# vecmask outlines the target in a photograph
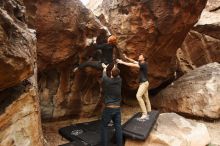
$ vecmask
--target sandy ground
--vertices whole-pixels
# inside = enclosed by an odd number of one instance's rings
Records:
[[[69,125],[71,124],[85,122],[92,121],[97,119],[99,118],[95,117],[93,118],[87,118],[75,119],[65,120],[67,121],[51,122],[43,123],[43,129],[45,146],[56,146],[67,143],[69,142],[64,138],[61,137],[58,132],[58,129]],[[212,141],[210,146],[220,146],[220,121],[216,122],[211,122],[197,121],[203,123],[207,126],[207,127],[211,137]],[[129,119],[133,114],[139,112],[139,107],[123,106],[122,109],[122,123],[123,123]]]

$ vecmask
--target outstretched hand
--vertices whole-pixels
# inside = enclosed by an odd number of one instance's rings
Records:
[[[106,66],[103,62],[102,65],[102,67],[105,68],[107,67],[107,64]]]
[[[74,68],[73,72],[75,72],[80,68],[77,67],[75,68]]]
[[[116,62],[120,64],[122,64],[124,62],[120,59],[116,59]]]
[[[126,60],[128,58],[126,54],[124,52],[123,56]]]

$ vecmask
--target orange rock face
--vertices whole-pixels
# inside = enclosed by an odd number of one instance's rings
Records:
[[[0,92],[0,107],[1,105],[0,114],[0,129],[1,127],[0,135],[0,145],[3,146],[17,145],[38,146],[43,146],[43,139],[40,115],[39,101],[37,95],[37,90],[32,85],[20,84],[20,85],[5,90]]]
[[[73,70],[76,65],[88,59],[88,57],[92,54],[93,50],[89,45],[88,41],[95,37],[97,37],[102,26],[99,21],[79,0],[64,0],[60,1],[44,0],[39,0],[37,3],[36,25],[38,42],[37,44],[38,48],[37,52],[38,54],[38,64],[39,74],[38,78],[39,94],[41,102],[42,118],[47,119],[60,118],[70,116],[88,116],[92,114],[100,97],[100,88],[98,80],[101,72],[97,72],[95,69],[87,68],[74,74]]]
[[[199,1],[192,0],[186,1],[182,0],[178,1],[160,0],[162,1],[145,0],[139,1],[141,0],[117,0],[119,1],[103,0],[97,6],[95,1],[91,0],[88,6],[92,8],[97,15],[103,14],[105,18],[109,25],[110,29],[119,39],[119,45],[122,49],[128,56],[137,60],[137,56],[141,53],[148,57],[149,66],[150,88],[154,88],[158,87],[162,83],[173,77],[173,75],[176,69],[175,55],[177,50],[181,45],[184,39],[189,31],[197,21],[202,11],[206,4],[206,0],[197,0]],[[127,89],[131,91],[135,88],[136,89],[138,84],[137,83],[135,71],[128,69],[128,68],[124,70],[124,78],[126,79]]]
[[[29,29],[27,26],[25,17],[26,13],[23,1],[21,0],[4,0],[0,2],[0,130],[0,145],[3,146],[19,145],[24,146],[43,146],[43,141],[40,116],[40,111],[37,86],[37,81],[36,74],[37,76],[36,61],[36,37],[34,31]]]
[[[63,66],[65,67],[59,68],[55,68],[47,71],[39,75],[39,95],[40,95],[42,115],[43,119],[58,119],[63,117],[74,116],[91,116],[93,113],[98,102],[100,98],[100,87],[98,81],[100,76],[95,69],[87,68],[84,70],[78,72],[74,75],[72,71],[73,68],[68,65]]]
[[[99,24],[92,14],[77,0],[72,1],[68,0],[61,1],[39,0],[37,6],[37,24],[38,52],[39,84],[39,88],[41,103],[42,114],[44,119],[58,118],[73,115],[83,115],[87,116],[91,115],[94,111],[100,95],[99,80],[100,73],[93,69],[88,68],[75,74],[72,72],[75,64],[79,61],[82,62],[89,56],[91,51],[89,48],[85,48],[87,38],[95,37],[100,28]],[[143,53],[149,57],[149,72],[151,88],[155,88],[165,81],[171,78],[176,69],[175,64],[175,56],[177,48],[179,48],[190,28],[196,23],[206,3],[206,0],[195,1],[191,0],[186,3],[185,1],[161,1],[157,2],[153,1],[142,2],[136,1],[119,1],[117,2],[105,0],[102,3],[105,18],[111,30],[118,38],[118,45],[129,57],[137,59],[138,53]],[[133,70],[120,65],[122,72],[122,76],[124,80],[124,90],[127,97],[134,97],[138,85],[137,78],[137,70]]]
[[[28,29],[28,28],[24,21],[25,14],[25,10],[24,6],[19,1],[13,0],[13,4],[11,1],[4,1],[0,6],[0,63],[0,89],[11,87],[30,77],[33,73],[34,68],[33,66],[35,58],[36,52],[36,39],[35,34],[32,30]]]
[[[82,52],[82,50],[85,46],[87,38],[92,38],[98,31],[101,26],[100,24],[88,9],[83,6],[79,0],[64,0],[60,1],[44,0],[38,0],[37,4],[36,25],[37,35],[38,41],[37,45],[38,61],[38,66],[39,70],[42,70],[55,64],[55,65],[68,59],[74,56],[77,56],[79,52]]]

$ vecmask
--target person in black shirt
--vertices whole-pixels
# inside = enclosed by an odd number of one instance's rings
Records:
[[[120,54],[120,51],[118,47],[117,46],[117,40],[116,36],[112,35],[109,37],[108,38],[107,43],[102,44],[98,45],[95,47],[97,50],[101,50],[102,53],[101,62],[106,64],[106,65],[108,64],[115,63],[116,58],[119,58]]]
[[[82,69],[86,67],[91,67],[101,71],[103,70],[102,63],[106,64],[107,65],[112,63],[115,62],[116,58],[120,56],[120,51],[116,44],[117,44],[117,40],[116,36],[112,35],[106,40],[104,39],[99,36],[96,41],[98,42],[96,43],[102,43],[94,46],[93,46],[96,50],[92,56],[89,60],[81,64],[73,70],[75,72],[80,69]],[[99,112],[99,107],[102,106],[102,102],[103,98],[99,98],[101,99],[98,101],[93,113],[96,113],[98,110]],[[103,90],[101,88],[100,90],[100,96],[102,97],[101,91]],[[101,84],[101,82],[102,81],[98,80],[99,84]],[[106,39],[107,35],[107,33],[105,36]],[[104,35],[104,30],[103,33]]]
[[[102,85],[104,95],[104,99],[105,107],[102,114],[101,123],[101,142],[102,146],[107,146],[109,140],[107,135],[108,133],[108,125],[111,120],[113,121],[116,132],[115,131],[117,144],[119,146],[121,146],[123,145],[122,131],[121,124],[121,112],[120,108],[121,98],[121,92],[122,80],[119,74],[120,74],[120,70],[113,64],[108,65],[107,68],[107,70],[105,64],[102,64],[104,68],[103,72],[102,81],[103,82]]]
[[[102,70],[102,63],[107,64],[105,65],[115,62],[116,57],[119,57],[119,50],[117,46],[116,47],[117,42],[117,38],[113,35],[108,38],[108,43],[99,44],[94,46],[96,50],[94,54],[91,58],[91,59],[81,64],[77,67],[74,70],[75,73],[78,69],[81,69],[87,67],[91,67],[95,68],[99,70]]]
[[[148,67],[147,69],[147,62],[145,60],[144,56],[142,55],[139,56],[138,61],[132,60],[134,59],[129,58],[124,54],[125,59],[126,59],[130,62],[125,62],[119,59],[117,59],[117,61],[119,64],[123,64],[127,66],[135,67],[139,68],[139,87],[136,96],[137,99],[141,108],[143,114],[142,115],[140,118],[141,120],[143,119],[147,119],[149,118],[148,113],[151,112],[151,106],[150,101],[148,95],[148,90],[149,84],[147,74]],[[145,103],[144,101],[143,97],[144,99],[145,97]],[[146,106],[145,104],[146,101]]]

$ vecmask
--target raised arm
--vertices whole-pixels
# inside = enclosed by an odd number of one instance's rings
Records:
[[[140,67],[137,61],[135,61],[132,63],[125,62],[119,59],[117,59],[117,63],[122,64],[127,66],[140,68]]]
[[[133,63],[138,64],[138,62],[137,61],[126,56],[126,54],[123,54],[123,55],[125,58],[126,59],[130,62]]]
[[[102,62],[103,72],[106,72],[107,65],[106,65],[103,63]]]

